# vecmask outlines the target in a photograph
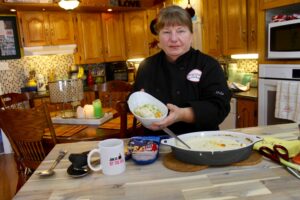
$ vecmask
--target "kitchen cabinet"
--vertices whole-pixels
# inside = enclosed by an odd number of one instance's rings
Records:
[[[76,19],[77,23],[76,26],[78,34],[77,43],[77,51],[75,55],[75,62],[76,64],[80,64],[99,63],[104,61],[104,53],[102,32],[101,21],[101,14],[93,13],[78,13]]]
[[[247,3],[247,40],[248,44],[247,49],[247,53],[257,53],[257,48],[258,40],[257,36],[258,36],[258,13],[257,14],[258,8],[258,0],[248,0]]]
[[[103,42],[104,42],[104,57],[105,61],[115,61],[126,60],[125,50],[124,35],[124,30],[123,19],[122,14],[103,13],[101,14],[102,18]]]
[[[128,12],[124,13],[124,17],[125,35],[126,46],[127,58],[138,58],[145,57],[149,56],[149,51],[147,35],[147,22],[146,11],[130,11],[132,12]]]
[[[126,60],[125,50],[124,35],[124,30],[123,23],[122,14],[104,13],[100,14],[96,13],[78,13],[76,19],[76,27],[78,34],[77,45],[78,43],[78,50],[75,56],[75,60],[76,64],[84,64],[106,62]]]
[[[257,53],[257,22],[258,24],[257,16],[258,0],[203,0],[203,46],[204,52],[213,56],[218,57],[222,55],[227,55],[243,53]]]
[[[19,12],[18,16],[20,24],[22,41],[23,41],[23,46],[29,47],[34,46],[61,45],[66,44],[74,44],[75,42],[74,36],[73,19],[71,13],[61,12],[30,12],[24,11],[26,12]]]
[[[247,1],[245,0],[222,0],[221,2],[222,16],[223,38],[223,51],[224,55],[227,55],[241,53],[245,53],[247,50],[247,17],[246,13],[247,7],[246,9]]]
[[[220,23],[221,23],[220,12],[220,0],[203,0],[203,51],[208,54],[212,56],[218,57],[222,55],[222,46],[221,41],[222,43],[222,34]]]
[[[260,9],[267,9],[279,7],[293,4],[300,3],[300,0],[260,0]]]
[[[247,99],[238,98],[237,103],[237,119],[236,123],[237,128],[251,127],[259,125],[258,124],[258,107],[257,100]]]

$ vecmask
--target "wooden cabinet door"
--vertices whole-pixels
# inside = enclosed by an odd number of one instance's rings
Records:
[[[40,12],[19,12],[18,15],[19,20],[20,24],[22,40],[23,42],[23,46],[29,47],[34,46],[43,46],[48,45],[50,44],[49,40],[50,34],[49,30],[49,26],[47,17],[44,13]]]
[[[149,51],[147,37],[147,26],[146,11],[135,11],[131,12],[126,12],[124,15],[125,34],[127,58],[137,58],[146,57],[149,55]]]
[[[72,17],[70,13],[54,12],[18,12],[20,24],[22,31],[23,45],[27,47],[34,46],[61,45],[66,44],[74,44],[74,31]]]
[[[223,32],[223,55],[227,55],[239,53],[247,53],[247,8],[247,4],[246,0],[222,0],[221,3],[222,12]]]
[[[74,44],[74,30],[72,16],[70,13],[59,13],[53,12],[55,13],[49,13],[49,21],[51,36],[51,44],[54,45],[73,44]]]
[[[237,128],[240,128],[257,126],[258,122],[258,114],[257,116],[258,110],[257,105],[257,101],[253,100],[243,99],[238,99],[237,104]]]
[[[122,15],[121,14],[103,13],[102,14],[102,28],[103,32],[104,52],[104,57],[105,61],[115,61],[126,60],[125,51],[124,31]]]
[[[101,15],[99,14],[79,13],[81,14],[77,14],[77,18],[78,38],[78,51],[76,57],[77,57],[76,62],[78,64],[99,63],[104,61],[103,56],[103,42],[101,28]]]
[[[221,33],[222,35],[221,28],[220,24],[221,22],[220,10],[221,12],[220,5],[220,1],[218,0],[204,0],[203,3],[203,51],[208,54],[214,56],[218,57],[223,54],[222,53],[222,48],[221,41],[222,43]]]
[[[248,19],[247,17],[248,25],[247,29],[248,37],[248,45],[247,52],[250,53],[257,53],[257,35],[258,17],[257,11],[258,9],[258,0],[247,0],[247,11]]]

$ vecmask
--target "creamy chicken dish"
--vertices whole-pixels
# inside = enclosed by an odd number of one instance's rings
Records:
[[[242,143],[233,139],[216,136],[212,136],[208,137],[196,137],[183,140],[190,146],[192,150],[203,151],[219,151],[235,149],[243,147],[247,146],[246,145],[245,143]],[[182,148],[186,148],[184,145],[179,142],[177,142],[176,145]]]
[[[145,118],[160,118],[162,116],[162,112],[160,111],[158,107],[152,104],[143,104],[145,105],[138,106],[138,107],[134,109],[134,113],[139,116]]]

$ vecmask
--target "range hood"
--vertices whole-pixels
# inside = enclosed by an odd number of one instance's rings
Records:
[[[65,45],[47,46],[27,47],[24,47],[24,56],[45,55],[49,55],[64,54],[72,54],[74,53],[76,48],[76,44],[71,44],[69,45]]]

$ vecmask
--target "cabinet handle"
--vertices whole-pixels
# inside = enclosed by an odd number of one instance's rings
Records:
[[[244,29],[242,32],[242,37],[243,41],[246,41],[246,31]]]
[[[255,30],[251,30],[251,40],[254,41],[255,41],[255,37],[256,39],[255,35],[256,31]]]
[[[258,113],[256,109],[254,112],[254,117],[257,117],[258,115]]]
[[[46,38],[48,39],[49,36],[47,35],[49,35],[48,30],[49,29],[45,29]]]

